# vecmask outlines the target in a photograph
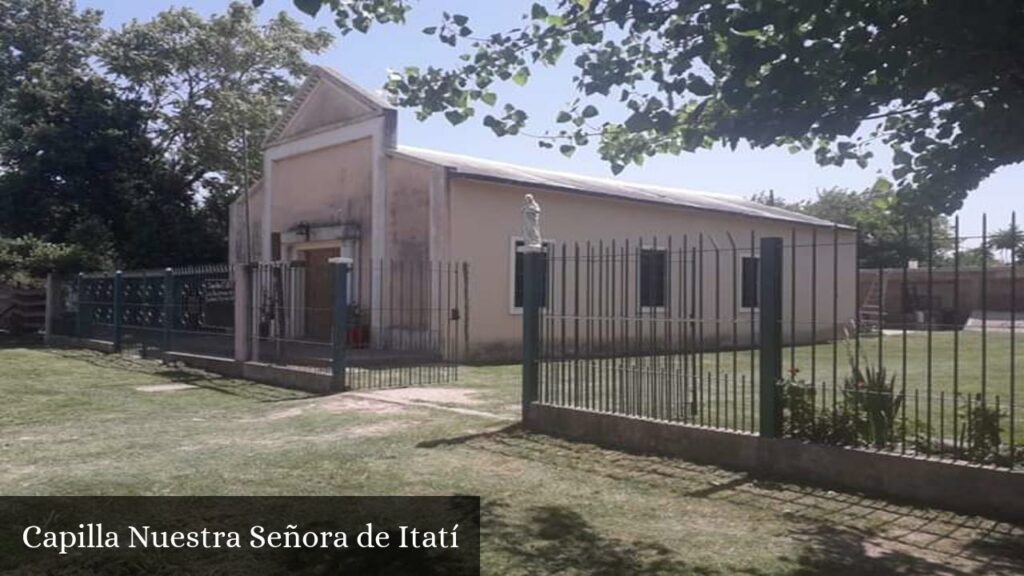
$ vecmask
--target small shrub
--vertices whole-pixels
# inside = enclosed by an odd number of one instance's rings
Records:
[[[1002,433],[1001,420],[1005,416],[1001,410],[995,407],[983,404],[980,394],[975,397],[974,403],[968,402],[962,410],[963,423],[961,430],[961,437],[966,446],[962,453],[967,460],[979,463],[994,463],[1002,459],[1001,450],[1001,437]]]
[[[865,443],[879,449],[893,447],[899,431],[897,426],[900,410],[905,400],[904,395],[895,391],[895,375],[888,377],[885,367],[875,368],[867,364],[863,369],[855,363],[851,363],[851,375],[846,378],[844,385],[844,393],[847,397],[848,407],[856,416],[858,435]]]
[[[779,393],[783,408],[783,436],[819,443],[838,445],[858,445],[857,423],[853,413],[841,406],[834,410],[830,408],[823,408],[816,405],[817,391],[813,386],[792,377],[779,383]]]
[[[25,288],[40,288],[48,272],[67,274],[93,269],[109,268],[111,264],[109,258],[91,252],[77,245],[59,244],[44,241],[31,236],[15,238],[0,237],[0,285],[4,285]]]

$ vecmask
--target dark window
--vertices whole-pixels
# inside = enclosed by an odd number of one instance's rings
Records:
[[[642,249],[640,256],[640,272],[639,276],[640,286],[640,302],[642,307],[662,307],[666,305],[667,289],[667,251],[660,249]]]
[[[759,259],[755,257],[744,257],[742,260],[742,291],[741,302],[743,308],[757,308],[759,304],[758,299],[758,287]]]
[[[513,307],[518,309],[523,307],[524,268],[523,253],[519,252],[519,248],[525,245],[524,241],[518,240],[514,244],[514,284]],[[551,248],[551,243],[544,243],[545,251],[543,258],[543,268],[541,272],[541,276],[544,288],[541,298],[541,307],[547,307],[547,297],[548,253]]]

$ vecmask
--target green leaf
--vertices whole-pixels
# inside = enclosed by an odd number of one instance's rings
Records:
[[[481,94],[480,99],[485,103],[492,106],[496,103],[497,99],[497,95],[492,92],[485,92]]]
[[[457,125],[465,121],[467,117],[463,112],[456,110],[451,110],[447,112],[446,111],[445,116],[449,121],[452,125]]]
[[[322,5],[322,0],[294,0],[294,3],[297,8],[308,15],[315,17],[318,13]]]
[[[547,9],[542,5],[537,3],[533,3],[531,10],[531,15],[532,19],[537,20],[541,20],[547,18],[548,14]]]
[[[572,157],[576,150],[576,146],[565,144],[559,147],[560,153],[567,157]]]
[[[714,90],[712,86],[702,77],[695,75],[689,75],[687,81],[687,89],[696,96],[708,96],[712,94]]]
[[[437,31],[438,27],[434,26],[423,28],[422,33],[428,35],[434,35]]]
[[[561,123],[569,122],[572,118],[572,115],[568,112],[564,111],[560,111],[557,116],[556,122]]]
[[[521,67],[513,76],[512,79],[514,83],[520,86],[524,86],[529,79],[530,73],[529,69],[525,67]]]
[[[597,116],[599,112],[597,108],[592,105],[587,105],[582,112],[582,116],[585,118],[591,118]]]

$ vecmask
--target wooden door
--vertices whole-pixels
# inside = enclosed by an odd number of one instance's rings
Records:
[[[333,299],[332,295],[333,281],[329,259],[339,256],[339,250],[335,248],[326,248],[306,251],[305,314],[305,334],[308,339],[327,342],[331,341],[331,327],[333,315]]]

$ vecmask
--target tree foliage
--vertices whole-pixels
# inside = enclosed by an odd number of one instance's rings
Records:
[[[246,165],[254,175],[260,172],[261,142],[308,69],[303,55],[324,50],[333,39],[324,30],[310,32],[284,14],[259,24],[254,8],[238,2],[232,3],[226,13],[205,18],[190,10],[171,9],[146,22],[133,22],[116,31],[102,30],[98,11],[77,11],[73,0],[0,0],[0,236],[28,238],[92,255],[88,262],[109,262],[130,268],[223,261],[226,253],[227,206],[245,182]]]
[[[309,32],[283,12],[264,24],[257,22],[255,9],[234,1],[225,14],[204,18],[190,9],[169,9],[147,22],[133,22],[107,36],[98,51],[107,73],[115,80],[123,96],[139,100],[146,111],[147,133],[169,167],[189,188],[201,190],[212,225],[227,235],[227,206],[250,179],[249,175],[262,173],[261,143],[309,70],[305,55],[321,53],[332,44],[333,36],[324,30]]]
[[[147,22],[133,22],[106,36],[98,51],[106,72],[113,78],[123,95],[140,101],[147,113],[147,130],[154,144],[172,168],[191,184],[199,184],[206,189],[239,189],[244,183],[243,159],[248,158],[250,172],[260,172],[260,143],[309,70],[304,55],[320,53],[332,44],[333,37],[324,30],[309,32],[283,12],[265,24],[257,23],[255,10],[237,2],[230,4],[227,13],[206,19],[191,9],[169,9]]]
[[[109,268],[111,263],[102,256],[88,251],[77,245],[59,244],[43,241],[35,237],[7,238],[0,236],[0,285],[28,288],[37,288],[42,286],[45,275],[50,272],[65,274],[91,270]]]
[[[497,89],[502,84],[526,85],[535,69],[571,60],[574,93],[554,121],[558,125],[539,135],[541,147],[558,147],[565,155],[596,141],[601,155],[616,172],[656,154],[675,154],[721,144],[733,147],[744,141],[756,148],[779,146],[812,151],[820,165],[869,164],[875,144],[890,148],[893,180],[900,200],[918,210],[949,214],[957,210],[968,192],[999,167],[1024,160],[1024,7],[1020,0],[830,0],[795,2],[788,0],[556,0],[533,4],[523,25],[506,30],[477,32],[465,15],[445,14],[439,24],[423,30],[447,44],[464,48],[461,64],[449,67],[408,68],[393,75],[387,86],[398,104],[417,108],[421,117],[441,113],[455,125],[477,115],[478,106],[496,107],[481,120],[499,136],[526,133],[529,115],[512,102],[498,103]],[[336,0],[293,0],[311,14],[320,6],[348,6]],[[361,12],[374,15],[394,1],[358,2]]]
[[[884,267],[900,268],[908,261],[928,262],[929,256],[935,265],[944,263],[953,244],[948,219],[943,216],[926,216],[910,213],[899,203],[891,183],[880,178],[872,187],[862,191],[834,188],[819,191],[814,200],[789,202],[772,194],[761,193],[753,196],[752,200],[802,213],[841,224],[858,227],[861,233],[860,266],[869,268]]]
[[[217,259],[210,249],[218,244],[216,237],[203,230],[196,201],[189,189],[167,166],[146,135],[144,113],[137,103],[120,98],[105,79],[73,77],[66,80],[34,83],[19,91],[0,130],[0,138],[10,144],[0,160],[0,233],[11,236],[34,235],[51,242],[75,244],[94,254],[107,255],[121,264],[130,266],[170,264]]]

